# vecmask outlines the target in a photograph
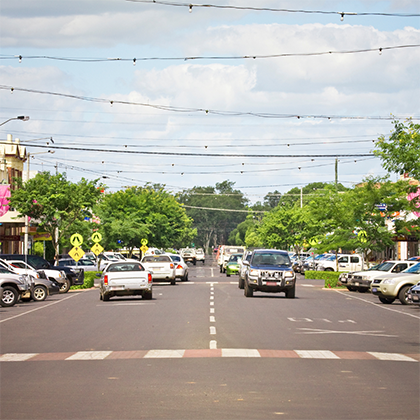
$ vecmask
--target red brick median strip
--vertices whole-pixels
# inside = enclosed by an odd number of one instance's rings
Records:
[[[409,354],[374,352],[340,351],[316,350],[277,350],[263,349],[259,350],[255,349],[188,349],[186,350],[144,350],[122,351],[91,351],[69,352],[45,353],[8,353],[0,355],[0,362],[46,361],[67,361],[118,360],[154,358],[249,358],[281,358],[338,360],[364,360],[420,362],[420,354]]]

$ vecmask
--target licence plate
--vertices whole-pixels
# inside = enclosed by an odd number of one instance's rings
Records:
[[[359,282],[355,282],[355,286],[359,286]]]
[[[372,292],[374,292],[374,293],[378,291],[378,290],[375,286],[373,289],[372,287]]]
[[[418,295],[414,295],[413,293],[412,298],[412,300],[415,301],[419,301],[419,296]]]
[[[112,286],[108,289],[116,291],[119,290],[124,290],[125,288],[125,286],[123,285],[119,285],[121,286]]]
[[[267,280],[266,285],[271,286],[277,286],[277,282],[273,281],[268,281]]]

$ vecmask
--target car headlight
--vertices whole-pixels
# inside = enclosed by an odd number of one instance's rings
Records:
[[[387,279],[382,282],[384,284],[394,284],[395,282],[395,280],[393,279]]]
[[[294,277],[294,273],[290,271],[286,271],[285,273],[284,271],[284,277],[287,278],[292,278]]]
[[[249,273],[249,275],[255,277],[259,277],[259,270],[253,269],[251,269]]]
[[[25,284],[25,278],[23,276],[19,276],[19,278],[15,281],[18,282],[20,284]]]
[[[369,280],[369,276],[362,276],[362,280],[367,281],[365,280]]]

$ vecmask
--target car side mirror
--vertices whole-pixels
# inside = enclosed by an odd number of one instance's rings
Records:
[[[245,260],[244,262],[243,260],[243,265],[249,266],[250,265],[249,261]]]

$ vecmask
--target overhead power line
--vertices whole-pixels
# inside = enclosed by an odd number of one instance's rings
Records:
[[[126,1],[138,3],[155,4],[176,7],[186,7],[191,13],[194,8],[210,8],[225,9],[244,10],[257,11],[274,12],[291,13],[314,14],[318,14],[337,15],[341,16],[341,20],[343,20],[345,16],[373,16],[396,17],[416,17],[420,16],[419,14],[388,13],[378,12],[354,12],[334,11],[312,10],[295,9],[275,8],[261,7],[241,6],[227,5],[205,4],[182,3],[156,0],[126,0]]]
[[[218,110],[202,108],[192,108],[155,104],[117,100],[102,98],[84,96],[32,89],[16,87],[5,85],[0,85],[0,90],[6,90],[37,94],[53,96],[98,103],[107,103],[111,106],[115,104],[137,106],[162,110],[163,111],[183,113],[201,113],[222,116],[248,116],[271,119],[289,119],[293,118],[302,119],[328,119],[326,120],[337,119],[364,120],[384,120],[405,119],[410,118],[414,120],[420,119],[420,117],[414,116],[396,116],[392,115],[384,116],[356,116],[332,115],[298,114],[284,114],[268,113]]]
[[[409,44],[407,45],[402,45],[360,49],[346,50],[333,50],[314,52],[292,53],[287,53],[269,54],[263,55],[253,54],[233,56],[195,56],[173,57],[136,57],[132,58],[116,57],[65,57],[42,55],[0,55],[0,60],[14,60],[18,59],[19,61],[26,60],[40,59],[71,62],[90,63],[113,62],[131,62],[135,65],[139,61],[178,61],[201,60],[223,60],[268,59],[294,57],[305,57],[331,55],[344,54],[353,54],[375,52],[381,54],[383,51],[390,50],[412,48],[419,48],[420,44]]]

